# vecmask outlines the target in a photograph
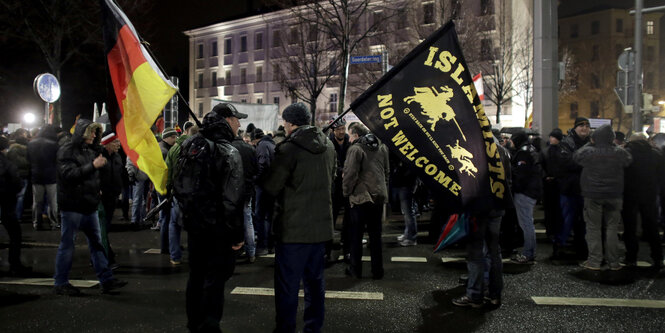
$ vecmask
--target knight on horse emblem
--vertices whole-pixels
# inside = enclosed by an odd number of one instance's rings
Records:
[[[404,102],[410,104],[415,101],[421,105],[422,114],[430,118],[426,122],[431,124],[431,131],[435,131],[435,127],[439,120],[450,121],[454,121],[465,141],[466,139],[455,117],[455,112],[448,104],[448,103],[454,95],[453,90],[448,86],[442,86],[440,92],[434,87],[414,87],[414,95],[404,98]]]

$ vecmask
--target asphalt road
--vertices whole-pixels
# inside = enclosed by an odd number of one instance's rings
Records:
[[[579,268],[576,261],[553,262],[548,259],[552,246],[539,234],[537,263],[533,265],[504,264],[505,286],[502,306],[497,309],[474,309],[454,307],[450,300],[465,293],[459,277],[467,272],[465,262],[449,258],[464,258],[464,251],[460,246],[432,254],[433,244],[424,242],[423,236],[416,247],[401,248],[394,239],[404,227],[399,216],[392,216],[384,226],[384,258],[385,276],[382,280],[354,279],[345,276],[343,263],[336,264],[326,270],[326,288],[329,297],[339,297],[337,291],[344,292],[341,297],[358,297],[366,299],[327,298],[324,332],[587,332],[664,332],[665,325],[665,272],[653,272],[645,268],[631,270],[592,272]],[[177,267],[172,266],[167,255],[144,253],[149,249],[159,248],[159,233],[149,230],[131,231],[120,221],[118,227],[109,235],[120,265],[114,274],[119,278],[129,281],[129,285],[112,295],[102,295],[97,287],[83,288],[84,296],[72,297],[54,295],[51,286],[3,284],[17,279],[8,276],[7,249],[8,240],[3,228],[0,236],[0,332],[186,332],[185,289],[188,272],[186,263]],[[222,327],[225,332],[271,332],[274,327],[274,296],[236,294],[231,291],[270,291],[273,287],[273,258],[261,257],[253,265],[239,261],[234,275],[228,283]],[[59,231],[33,231],[29,223],[23,223],[24,238],[23,261],[34,268],[33,278],[52,278]],[[74,280],[95,280],[84,236],[79,234],[74,262],[70,278]],[[538,305],[532,297],[564,297],[566,302],[585,301],[600,305]],[[660,300],[648,306],[629,301],[618,306],[608,306],[619,300]],[[649,257],[646,244],[641,243],[640,261]],[[420,228],[425,229],[428,214],[424,214]],[[391,260],[418,260],[414,262],[395,262]],[[298,318],[302,318],[302,297]],[[370,272],[368,261],[363,272]]]

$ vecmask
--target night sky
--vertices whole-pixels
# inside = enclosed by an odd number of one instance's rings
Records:
[[[188,98],[188,41],[182,31],[223,21],[255,14],[266,8],[261,0],[234,1],[228,0],[161,0],[145,15],[128,15],[141,36],[150,43],[151,50],[168,75],[180,77],[180,90],[184,96]],[[32,85],[34,78],[41,73],[48,72],[49,68],[41,53],[35,44],[16,40],[3,36],[0,30],[0,100],[0,124],[3,128],[8,122],[19,122],[26,111],[36,112],[39,119],[43,115],[44,103],[33,92]],[[82,46],[83,54],[74,59],[63,68],[61,77],[63,110],[62,121],[63,127],[68,128],[78,113],[87,118],[92,118],[93,103],[116,98],[109,93],[111,85],[105,66],[106,60],[100,45]],[[186,116],[186,109],[181,100],[180,110],[181,120]],[[99,40],[101,44],[102,37],[100,32]]]

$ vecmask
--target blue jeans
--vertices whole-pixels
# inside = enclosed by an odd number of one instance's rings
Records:
[[[146,213],[145,210],[145,188],[148,181],[143,181],[137,180],[131,189],[133,190],[132,197],[132,212],[131,223],[142,224]]]
[[[582,218],[582,213],[584,205],[584,201],[581,195],[560,195],[560,203],[563,219],[563,224],[561,229],[556,238],[556,243],[561,246],[565,246],[572,230],[575,230],[575,243],[584,242],[585,232],[585,226],[584,221]]]
[[[25,194],[27,187],[28,182],[27,179],[21,179],[21,188],[20,192],[17,193],[16,198],[17,198],[16,205],[16,219],[20,221],[22,216],[24,205],[24,200]]]
[[[514,198],[514,203],[516,210],[519,225],[523,232],[524,242],[524,246],[522,252],[523,255],[529,259],[535,259],[536,239],[535,228],[533,218],[533,211],[537,200],[521,193],[515,193]]]
[[[470,233],[468,237],[467,250],[468,256],[467,263],[468,273],[467,296],[477,303],[483,301],[485,286],[489,291],[489,297],[494,298],[500,298],[503,289],[502,264],[501,252],[499,244],[499,239],[502,216],[497,217],[477,217],[477,229],[470,227]],[[489,270],[489,277],[487,286],[485,280],[485,272]],[[489,254],[489,265],[487,265],[487,254]]]
[[[256,193],[255,214],[255,219],[257,236],[258,240],[257,249],[268,249],[273,247],[273,242],[271,232],[272,218],[274,202],[274,198],[273,198],[259,186],[255,186]]]
[[[256,248],[254,230],[252,219],[251,199],[244,205],[243,210],[244,220],[245,242],[244,246],[246,252],[249,257],[254,257]]]
[[[325,242],[309,244],[293,243],[288,244],[278,243],[275,249],[275,269],[274,273],[276,316],[276,327],[275,332],[282,333],[288,333],[295,332],[298,302],[298,295],[301,279],[304,286],[304,325],[303,332],[320,332],[323,325],[325,308],[324,304],[325,290],[324,270]]]
[[[75,240],[77,231],[80,230],[84,233],[87,239],[92,263],[97,276],[100,282],[103,283],[113,278],[112,273],[108,266],[108,262],[101,241],[101,235],[97,211],[87,215],[79,213],[66,211],[61,211],[61,240],[58,248],[56,257],[55,280],[55,286],[63,285],[69,282],[68,277],[72,264],[75,247]]]
[[[394,188],[400,201],[400,205],[401,211],[404,216],[405,226],[404,233],[405,239],[415,241],[417,238],[417,227],[416,212],[414,208],[413,201],[413,195],[412,188],[406,187],[401,187],[397,188]]]
[[[182,227],[178,222],[178,217],[180,208],[175,197],[172,197],[169,226],[168,228],[169,242],[169,250],[171,259],[179,261],[182,259],[181,240],[181,231]]]

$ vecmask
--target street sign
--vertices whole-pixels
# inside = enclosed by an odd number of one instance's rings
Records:
[[[44,102],[48,103],[52,103],[58,100],[61,92],[59,83],[56,77],[48,72],[43,74],[39,74],[35,79],[33,85],[35,92]]]
[[[623,71],[630,71],[634,70],[635,62],[635,54],[636,53],[629,49],[622,52],[618,59],[618,68]]]
[[[604,119],[594,118],[590,118],[589,120],[590,128],[594,129],[606,124],[611,125],[611,119]]]
[[[380,55],[372,55],[368,56],[354,56],[350,57],[350,64],[355,64],[374,63],[381,63],[382,61],[382,56]]]

